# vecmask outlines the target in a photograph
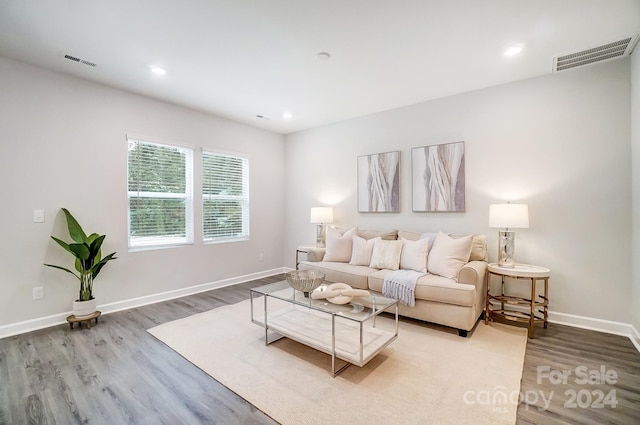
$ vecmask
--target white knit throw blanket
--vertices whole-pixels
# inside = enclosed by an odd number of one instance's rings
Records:
[[[402,304],[412,307],[415,305],[415,289],[417,280],[426,274],[412,270],[397,270],[386,274],[383,284],[382,291],[383,295],[390,298],[397,299]]]

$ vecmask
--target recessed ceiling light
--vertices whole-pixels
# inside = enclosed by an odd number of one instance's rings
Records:
[[[523,50],[523,46],[521,45],[518,45],[510,47],[504,52],[505,57],[506,56],[512,56],[516,55],[522,51]]]
[[[288,112],[284,112],[282,115],[283,118],[288,119],[292,118],[293,117],[292,113]]]
[[[331,57],[330,53],[326,52],[319,52],[317,55],[318,60],[322,61],[326,61],[330,59]]]
[[[151,72],[152,72],[157,75],[164,75],[166,74],[166,70],[160,67],[155,66],[151,66]]]

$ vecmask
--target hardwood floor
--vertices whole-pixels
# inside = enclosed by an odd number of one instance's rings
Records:
[[[68,324],[0,340],[0,425],[37,424],[103,424],[107,425],[128,424],[276,424],[276,422],[223,386],[145,331],[157,325],[225,305],[236,303],[248,298],[249,288],[284,279],[281,275],[165,302],[102,316],[97,326],[88,329],[69,331]]]
[[[536,328],[536,338],[528,340],[521,386],[521,393],[525,401],[518,407],[518,424],[640,424],[640,354],[629,339],[625,337],[549,323],[549,328],[545,330],[540,327]]]
[[[92,328],[71,331],[64,325],[7,338],[0,339],[0,425],[32,424],[276,424],[273,420],[223,386],[145,331],[156,325],[247,299],[250,288],[283,279],[282,275],[263,279],[174,300],[102,316],[98,325]],[[536,339],[530,339],[527,347],[521,392],[529,398],[518,407],[518,424],[631,424],[640,423],[640,355],[627,338],[551,324],[548,330],[536,330]],[[594,370],[614,370],[618,376],[615,384],[576,384],[576,366]],[[589,391],[591,404],[597,397],[596,390],[602,390],[605,395],[613,390],[617,400],[617,407],[585,407]],[[567,384],[553,385],[548,378],[564,370],[572,371]],[[565,391],[575,391],[577,408],[567,408],[564,404],[571,401]],[[535,401],[533,395],[541,392],[552,401],[546,410],[541,396]]]

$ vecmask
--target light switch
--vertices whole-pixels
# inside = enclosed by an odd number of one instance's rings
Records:
[[[36,223],[44,223],[45,221],[45,211],[43,210],[34,210],[33,213],[33,222]]]

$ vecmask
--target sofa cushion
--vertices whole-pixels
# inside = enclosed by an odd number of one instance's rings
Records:
[[[371,259],[374,245],[377,240],[380,240],[380,236],[373,239],[367,240],[361,237],[354,235],[353,238],[353,245],[351,259],[348,264],[355,265],[362,265],[369,266]]]
[[[458,238],[452,238],[440,231],[429,253],[427,265],[428,272],[452,279],[456,279],[459,271],[469,260],[473,235],[469,235]]]
[[[398,231],[394,229],[393,230],[383,231],[370,230],[358,229],[358,235],[363,238],[367,240],[373,239],[379,237],[384,240],[394,240],[398,239]]]
[[[399,230],[398,231],[398,239],[416,240],[420,239],[421,235],[420,233],[410,232]]]
[[[298,266],[300,270],[319,270],[325,274],[325,280],[329,282],[339,282],[346,283],[354,288],[361,289],[368,289],[368,276],[379,270],[364,266],[359,266],[341,262],[316,262],[302,261]]]
[[[428,274],[418,279],[416,283],[415,294],[416,300],[424,300],[464,306],[473,306],[476,300],[477,294],[475,285],[458,283],[451,279],[432,274]],[[381,270],[374,273],[369,276],[369,289],[381,293],[385,275],[391,271],[387,270]]]
[[[378,269],[383,269],[398,270],[399,266],[402,248],[402,241],[394,240],[382,240],[380,239],[375,242],[371,259],[370,267]]]
[[[358,229],[355,227],[343,233],[334,227],[329,225],[326,232],[326,251],[324,259],[326,261],[343,262],[349,262],[351,258],[353,241],[352,240],[353,236],[357,234]]]
[[[398,231],[398,239],[418,240],[427,238],[430,239],[430,245],[432,245],[439,232],[427,232],[419,233],[402,231]]]
[[[403,245],[400,260],[400,268],[406,270],[414,270],[420,272],[426,273],[427,269],[427,258],[429,243],[429,239],[420,239],[416,241],[406,240],[408,239],[402,239]]]

